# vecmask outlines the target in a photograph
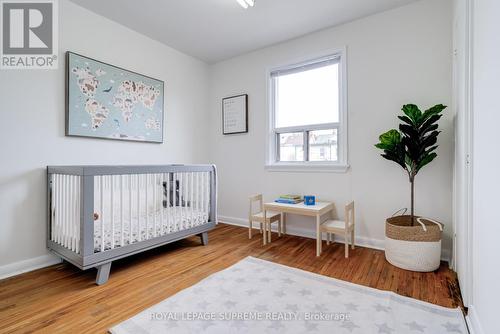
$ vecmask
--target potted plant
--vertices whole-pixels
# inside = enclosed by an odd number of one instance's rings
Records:
[[[393,128],[379,136],[380,142],[374,146],[384,151],[381,155],[386,159],[393,161],[400,165],[407,173],[410,185],[410,215],[401,215],[388,218],[386,222],[385,256],[391,264],[404,269],[416,271],[432,271],[438,268],[440,263],[442,228],[441,224],[431,219],[416,216],[414,210],[414,203],[415,195],[414,190],[415,178],[419,171],[436,158],[437,139],[439,134],[437,121],[442,117],[442,112],[446,107],[440,103],[423,112],[415,104],[407,104],[402,107],[403,115],[397,117],[403,122],[399,126],[399,130]]]

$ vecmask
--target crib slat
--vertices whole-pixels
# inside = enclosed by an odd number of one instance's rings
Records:
[[[141,212],[141,188],[142,180],[141,175],[137,175],[137,230],[138,240],[142,242],[142,231]]]
[[[60,201],[60,210],[59,231],[59,244],[63,245],[64,243],[64,224],[65,210],[64,189],[63,175],[59,175]]]
[[[62,210],[61,205],[62,207],[61,198],[60,179],[60,175],[55,175],[55,179],[56,199],[56,208],[55,229],[55,242],[59,244],[59,231],[60,217]]]
[[[185,179],[185,184],[184,195],[185,199],[184,204],[184,208],[185,222],[186,228],[190,228],[190,211],[188,208],[189,201],[190,197],[190,173],[184,173]]]
[[[49,180],[51,187],[50,196],[51,194],[50,204],[51,202],[50,215],[50,223],[51,221],[50,229],[51,233],[50,236],[50,240],[54,240],[55,233],[54,229],[55,223],[55,190],[54,188],[55,184],[54,180],[55,176],[54,174],[50,174],[50,178]]]
[[[181,227],[183,230],[186,229],[186,225],[184,221],[184,208],[183,204],[184,200],[184,173],[180,173],[181,180],[179,186],[179,208],[180,214],[179,216],[181,224]]]
[[[205,198],[206,200],[204,210],[206,217],[206,221],[208,221],[208,215],[209,197],[209,189],[210,191],[209,182],[209,173],[205,172],[205,180],[206,184],[205,193]]]
[[[206,202],[207,198],[206,193],[207,195],[206,178],[206,174],[207,173],[203,172],[203,186],[204,184],[203,195],[202,210],[203,214],[204,222],[207,222],[205,221],[206,213]]]
[[[177,231],[176,219],[177,209],[176,210],[177,204],[177,195],[176,191],[177,173],[172,173],[172,179],[173,181],[171,185],[171,190],[172,194],[171,195],[172,206],[171,211],[172,209],[171,217],[172,230]]]
[[[65,244],[65,233],[66,209],[66,199],[64,195],[65,191],[65,182],[64,175],[61,175],[61,198],[62,202],[61,213],[60,229],[61,231],[60,240],[60,244],[64,246]]]
[[[205,217],[204,213],[205,203],[205,174],[203,171],[201,175],[202,183],[202,191],[201,208],[203,224],[205,221],[204,222]]]
[[[79,200],[78,185],[78,181],[79,177],[74,175],[73,179],[74,185],[74,191],[73,196],[74,206],[73,219],[74,223],[73,244],[73,251],[77,252],[77,247],[78,241],[77,236],[77,232],[79,229],[78,214],[77,216],[78,210],[77,212]]]
[[[76,182],[77,176],[71,176],[71,185],[72,183],[71,189],[72,187],[71,196],[72,207],[71,218],[72,225],[71,242],[71,249],[72,251],[76,251],[76,232],[77,228],[76,211],[76,203],[77,199],[76,188]]]
[[[190,205],[189,203],[190,209],[190,226],[188,227],[193,227],[194,225],[194,209],[193,205],[194,197],[194,172],[191,172],[190,175]]]
[[[66,175],[62,175],[63,193],[62,191],[63,199],[63,217],[62,221],[63,225],[63,229],[62,246],[67,247],[68,227],[68,207],[69,203],[68,198],[68,190],[67,177]]]
[[[171,207],[170,203],[171,199],[170,194],[170,173],[167,173],[166,189],[167,195],[167,223],[168,233],[170,233],[172,232],[172,228],[171,221],[172,223],[171,216]]]
[[[62,245],[62,231],[63,209],[64,204],[63,201],[63,194],[62,175],[58,175],[58,185],[59,201],[59,205],[58,226],[58,231],[57,242]]]
[[[136,232],[137,242],[141,241],[140,228],[140,194],[139,190],[140,186],[139,181],[139,175],[134,175],[135,181],[135,186],[136,184],[135,194],[136,200],[135,198],[136,214]]]
[[[73,181],[72,183],[73,176],[69,175],[67,176],[68,190],[67,196],[68,200],[68,232],[67,243],[66,247],[69,249],[74,250],[72,249],[73,237],[73,228],[74,224],[73,217],[74,204],[73,197]]]
[[[193,194],[193,173],[191,172],[186,173],[188,181],[187,186],[186,211],[187,217],[188,228],[191,228],[193,225],[193,210],[192,206]]]
[[[67,205],[66,207],[65,188],[65,180],[64,175],[61,175],[61,190],[62,208],[60,226],[61,230],[60,241],[61,245],[65,245],[66,228],[65,224],[66,218],[66,211]]]
[[[160,174],[160,187],[161,191],[160,196],[160,207],[161,211],[160,218],[160,223],[161,225],[160,232],[161,230],[160,235],[165,235],[164,214],[165,211],[163,205],[163,200],[165,197],[163,194],[163,189],[164,177],[164,173]]]
[[[132,175],[128,175],[129,185],[129,244],[132,244],[132,237],[133,233],[132,228],[132,187]]]
[[[205,214],[206,216],[207,202],[207,173],[204,172],[203,175],[203,184],[206,186],[202,189],[204,189],[203,198],[203,211]]]
[[[104,251],[105,246],[104,233],[104,176],[99,176],[100,182],[100,215],[101,235],[101,251]]]
[[[176,232],[182,229],[181,222],[179,218],[180,213],[179,208],[180,194],[180,190],[178,187],[178,183],[180,187],[180,177],[179,173],[174,173],[173,194],[174,198],[173,202],[174,208],[173,221],[175,228]]]
[[[64,192],[63,175],[60,175],[59,178],[60,199],[60,206],[59,227],[59,234],[58,238],[59,240],[59,244],[63,245],[64,229],[64,212],[65,212],[64,208],[65,204],[64,197]]]
[[[207,223],[210,218],[210,208],[211,198],[210,194],[211,188],[211,172],[207,172],[207,206],[206,210],[207,214]]]
[[[58,243],[58,234],[59,214],[61,209],[60,206],[60,200],[59,179],[59,175],[55,174],[54,177],[54,185],[53,185],[55,196],[55,205],[54,226],[54,242]]]
[[[75,208],[75,184],[74,182],[75,176],[69,176],[69,180],[68,181],[70,186],[69,187],[70,191],[68,195],[71,204],[70,205],[69,219],[70,229],[69,241],[68,248],[74,251],[74,237],[76,229],[76,225],[74,212]]]
[[[146,221],[145,236],[145,240],[149,239],[150,238],[149,229],[149,203],[148,199],[149,179],[150,174],[145,174],[144,176],[145,180],[145,216]]]
[[[77,224],[76,227],[76,232],[75,249],[76,253],[80,253],[79,244],[80,244],[79,239],[80,241],[80,227],[81,223],[80,216],[80,206],[81,192],[80,185],[81,177],[77,175],[76,180],[76,195],[77,193],[76,200],[76,204],[75,215]]]
[[[203,193],[202,174],[203,173],[199,172],[197,173],[198,177],[198,186],[197,205],[197,211],[201,214]],[[201,224],[201,221],[200,222]]]
[[[110,198],[111,206],[110,204],[111,216],[111,228],[110,245],[111,249],[114,249],[115,240],[115,226],[114,211],[115,204],[114,200],[115,196],[114,180],[115,176],[113,175],[109,175],[110,181]]]
[[[197,172],[196,174],[197,182],[196,187],[197,185],[196,203],[196,209],[199,215],[200,209],[200,205],[201,191],[200,172]]]
[[[70,175],[69,177],[68,175],[68,199],[69,203],[68,212],[68,226],[69,224],[68,244],[67,248],[72,249],[70,250],[74,251],[73,246],[74,223],[74,188],[73,179],[74,177]]]
[[[173,188],[174,204],[174,215],[173,217],[175,226],[177,231],[181,230],[182,228],[181,222],[179,218],[180,214],[179,208],[180,200],[180,177],[179,173],[175,173],[175,181],[173,185],[174,189]],[[177,182],[178,180],[179,182],[179,187],[178,189]]]
[[[157,237],[157,182],[158,182],[157,178],[157,174],[154,174],[152,175],[153,179],[153,211],[154,213],[153,218],[154,234],[153,232],[154,237]]]
[[[125,223],[123,221],[123,175],[120,175],[120,246],[123,247],[123,241],[124,227]]]
[[[199,216],[198,220],[198,224],[201,224],[201,219],[202,217],[200,216],[201,212],[201,207],[202,189],[201,178],[202,174],[199,172],[197,172],[197,204],[196,202],[197,207],[197,211]]]
[[[70,204],[71,202],[69,196],[69,188],[68,175],[63,175],[63,181],[64,189],[63,194],[64,202],[64,221],[63,219],[64,226],[64,230],[63,245],[67,248],[68,248],[69,242],[69,237],[70,233],[69,229],[70,225],[69,222]]]
[[[179,216],[181,224],[183,230],[186,229],[186,225],[184,221],[184,211],[183,207],[184,197],[184,173],[180,173],[181,175],[181,180],[179,186],[179,199],[180,203],[179,203],[181,215]]]

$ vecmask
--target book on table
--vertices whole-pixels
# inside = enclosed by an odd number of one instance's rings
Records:
[[[291,204],[296,204],[302,202],[302,197],[299,195],[282,195],[277,199],[274,201],[278,203]]]

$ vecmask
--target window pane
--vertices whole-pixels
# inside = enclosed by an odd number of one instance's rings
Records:
[[[286,133],[278,134],[279,138],[279,161],[304,161],[304,137],[302,132],[297,133]]]
[[[332,129],[330,130],[325,130],[309,131],[309,161],[338,161],[337,129]]]
[[[276,128],[283,127],[339,122],[339,64],[333,64],[326,66],[308,70],[301,72],[278,76],[274,80],[276,97],[275,106],[275,110]]]

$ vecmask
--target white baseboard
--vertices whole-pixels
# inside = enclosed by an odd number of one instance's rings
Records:
[[[359,246],[380,250],[384,250],[384,240],[371,238],[360,236],[355,236],[355,244]],[[315,239],[316,239],[315,231],[311,229],[298,228],[293,226],[287,226],[286,230],[287,234]],[[226,223],[232,225],[244,227],[248,228],[248,220],[240,218],[218,215],[218,220],[223,223]],[[450,252],[447,250],[442,250],[442,260],[449,262],[450,256]],[[344,242],[342,238],[335,236],[335,241]],[[277,231],[273,225],[272,230]]]
[[[45,255],[17,262],[1,266],[0,267],[0,279],[3,279],[45,267],[56,264],[61,262],[61,259],[51,254]]]
[[[470,334],[484,334],[484,331],[483,331],[476,313],[475,309],[471,304],[468,308],[468,315],[466,316],[466,320],[469,331]]]

